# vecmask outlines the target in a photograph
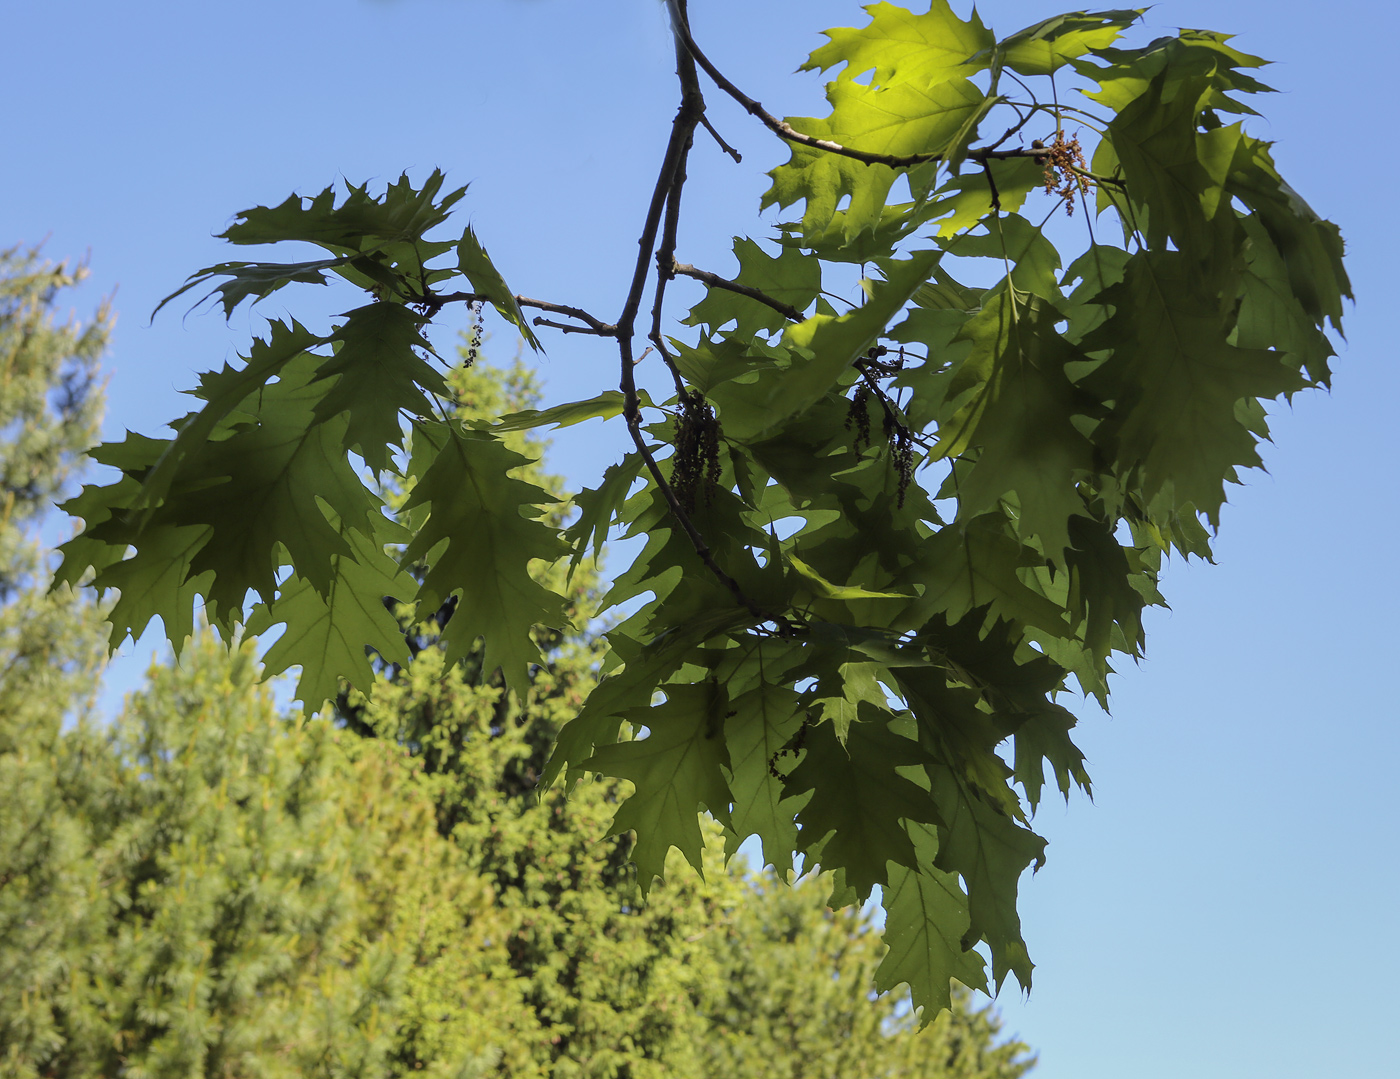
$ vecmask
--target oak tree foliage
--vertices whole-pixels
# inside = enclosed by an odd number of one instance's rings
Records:
[[[401,626],[383,599],[450,614],[445,645],[453,658],[477,648],[517,694],[539,660],[537,627],[560,627],[566,603],[531,568],[587,558],[610,533],[647,537],[613,584],[604,678],[558,737],[546,779],[601,773],[636,785],[615,826],[635,830],[638,873],[647,884],[672,846],[703,865],[702,808],[737,841],[757,834],[775,865],[797,853],[836,875],[836,902],[862,902],[880,885],[889,946],[880,984],[909,983],[926,1020],[948,1004],[950,977],[977,989],[1032,977],[1015,905],[1019,877],[1045,857],[1029,819],[1048,781],[1063,794],[1090,783],[1059,693],[1072,682],[1104,702],[1115,656],[1137,657],[1165,556],[1207,557],[1228,484],[1259,463],[1268,403],[1323,384],[1348,289],[1339,234],[1276,171],[1269,144],[1247,133],[1264,61],[1233,48],[1226,35],[1193,29],[1141,43],[1133,10],[1065,14],[1004,37],[936,0],[924,14],[877,2],[862,27],[832,29],[804,67],[829,73],[827,116],[778,119],[716,68],[690,33],[683,0],[671,0],[680,101],[642,228],[640,254],[615,316],[512,292],[475,233],[446,226],[463,193],[442,176],[300,197],[244,211],[223,235],[233,245],[313,245],[314,259],[226,262],[195,273],[183,287],[233,309],[296,283],[340,283],[361,291],[339,323],[318,329],[276,320],[236,366],[202,374],[195,409],[163,439],[133,434],[92,454],[121,475],[67,503],[85,529],[65,547],[59,578],[111,593],[114,644],[159,618],[178,650],[200,608],[222,633],[282,625],[273,667],[300,666],[306,708],[370,677],[366,650],[400,665],[410,658]],[[532,345],[567,350],[570,332],[615,340],[619,365],[590,400],[467,422],[456,417],[429,341],[431,321],[449,304],[489,305]],[[775,236],[735,239],[736,268],[695,268],[676,245],[688,154],[710,151],[705,93],[731,98],[790,148],[760,200],[783,214]],[[561,528],[557,494],[521,478],[509,433],[594,420],[624,423],[634,447],[576,499],[577,518]],[[706,286],[684,318],[666,300],[680,275]],[[389,507],[382,484],[410,493]]]

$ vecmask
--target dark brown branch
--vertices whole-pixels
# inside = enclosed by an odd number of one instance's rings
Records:
[[[574,333],[610,337],[616,337],[616,328],[609,326],[598,329],[586,326],[573,325],[557,322],[541,317],[537,317],[532,320],[532,325],[554,328],[566,333]]]
[[[517,296],[516,301],[522,307],[527,307],[574,318],[585,323],[597,333],[605,335],[616,335],[617,327],[600,320],[580,308]]]
[[[696,279],[710,286],[733,292],[755,300],[771,308],[790,320],[797,322],[803,321],[803,314],[792,306],[767,295],[759,290],[719,276],[709,271],[699,269],[689,264],[675,263],[672,272]]]
[[[617,336],[617,327],[601,320],[580,308],[517,295],[513,298],[521,308],[527,307],[577,319],[590,328],[586,331],[578,327],[566,327],[536,319],[534,324],[551,326],[576,332],[590,332],[603,336]],[[435,313],[446,304],[454,302],[490,302],[490,297],[484,294],[465,292],[433,295],[415,302]]]
[[[777,623],[780,633],[789,630],[786,620],[762,609],[745,595],[739,584],[718,565],[706,540],[697,529],[658,465],[642,431],[640,403],[636,390],[632,341],[635,331],[635,323],[664,212],[674,198],[674,214],[678,214],[679,193],[685,177],[685,161],[705,108],[688,50],[684,46],[681,36],[685,23],[684,0],[671,0],[673,30],[676,36],[677,70],[683,93],[646,216],[631,284],[617,327],[621,366],[620,385],[624,398],[623,409],[629,433],[652,478],[668,504],[671,515],[683,529],[705,566],[758,621]],[[671,245],[674,250],[674,222]],[[665,273],[658,276],[664,283]]]
[[[657,280],[652,311],[651,328],[648,338],[652,343],[670,373],[677,392],[678,400],[684,400],[687,390],[684,380],[665,342],[661,329],[662,314],[667,285],[674,276],[675,259],[674,253],[678,223],[681,188],[686,177],[683,168],[668,200],[661,244],[657,254]]]
[[[687,177],[686,167],[689,151],[693,146],[693,127],[692,137],[687,143],[668,192],[660,242],[656,255],[657,278],[652,309],[651,331],[648,336],[671,374],[679,399],[684,399],[686,392],[685,383],[663,339],[661,321],[667,285],[674,276],[675,256],[682,193]],[[703,124],[705,107],[693,60],[681,46],[676,44],[677,73],[682,89],[683,100],[695,100],[699,119]]]
[[[999,191],[997,187],[990,163],[984,161],[982,164],[983,169],[988,186],[990,195],[990,207],[993,211],[1000,212],[1001,206]]]

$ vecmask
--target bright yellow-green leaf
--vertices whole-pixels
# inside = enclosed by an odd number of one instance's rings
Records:
[[[929,12],[920,15],[882,0],[865,8],[872,19],[864,29],[841,28],[824,31],[830,42],[814,51],[800,70],[826,70],[839,64],[847,65],[840,77],[853,80],[870,71],[874,85],[888,86],[905,81],[917,81],[929,84],[973,73],[966,65],[969,58],[995,41],[974,10],[969,22],[956,17],[946,0],[932,0]]]

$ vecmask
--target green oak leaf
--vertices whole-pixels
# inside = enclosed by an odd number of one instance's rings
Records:
[[[142,490],[132,509],[148,508],[142,520],[149,520],[150,510],[165,498],[173,481],[191,453],[204,445],[218,429],[221,423],[253,393],[278,376],[286,365],[324,340],[293,321],[290,326],[276,320],[270,324],[268,341],[255,340],[243,367],[235,370],[226,364],[220,372],[201,375],[199,388],[192,392],[207,403],[203,409],[180,423],[176,437],[145,476]]]
[[[196,301],[196,308],[217,293],[228,320],[238,305],[251,297],[254,303],[291,283],[328,284],[326,271],[348,263],[352,255],[294,263],[270,263],[235,261],[217,264],[190,275],[179,289],[163,298],[152,313],[152,318],[173,300],[192,289],[218,277],[229,278]]]
[[[432,417],[432,405],[424,391],[446,398],[451,394],[441,375],[427,361],[423,353],[432,353],[420,330],[427,320],[398,303],[380,302],[350,311],[329,339],[337,351],[318,366],[315,377],[337,380],[315,406],[314,418],[319,424],[344,413],[347,421],[343,441],[344,448],[355,450],[376,473],[391,468],[391,447],[405,444],[400,412],[421,418]]]
[[[257,395],[257,412],[242,413],[233,434],[193,448],[165,499],[140,534],[127,539],[138,546],[136,558],[144,559],[151,532],[167,526],[208,526],[213,530],[207,542],[193,555],[190,572],[194,577],[212,569],[217,576],[205,595],[212,609],[225,613],[214,619],[226,628],[237,618],[248,590],[253,588],[268,602],[277,594],[276,571],[288,558],[318,588],[330,587],[332,556],[349,552],[328,513],[352,527],[382,519],[382,502],[366,488],[343,452],[344,417],[320,425],[313,423],[313,410],[327,386],[310,380],[317,357],[304,353],[283,367],[280,379]]]
[[[906,598],[904,593],[892,592],[877,592],[853,585],[836,585],[824,578],[813,568],[789,551],[785,556],[788,562],[797,572],[804,581],[804,588],[817,598],[842,601],[861,599],[889,599]]]
[[[734,280],[801,312],[806,310],[818,296],[821,288],[820,260],[793,247],[782,247],[776,257],[768,255],[757,242],[736,236],[733,249],[741,269]],[[691,309],[683,325],[705,326],[713,333],[735,321],[732,333],[739,338],[749,338],[760,332],[771,333],[785,326],[788,320],[781,312],[755,299],[718,287],[709,287],[704,298]]]
[[[510,476],[508,472],[530,461],[488,433],[464,429],[453,422],[416,426],[415,430],[432,455],[405,504],[406,511],[428,504],[432,510],[403,555],[405,564],[421,559],[430,563],[418,596],[425,609],[435,609],[453,593],[461,599],[442,637],[452,659],[467,655],[478,637],[484,637],[483,671],[501,669],[508,685],[523,698],[528,690],[528,665],[539,661],[539,651],[530,634],[535,625],[563,626],[563,597],[541,585],[529,572],[534,559],[553,561],[568,552],[553,528],[522,513],[553,503],[554,499],[540,488]]]
[[[942,253],[926,250],[903,260],[891,260],[885,264],[886,280],[873,283],[868,303],[842,316],[816,314],[784,331],[783,344],[795,353],[787,369],[772,367],[759,371],[752,381],[732,381],[715,386],[706,395],[718,407],[727,437],[749,442],[774,431],[822,398],[879,337],[888,323],[925,281]]]
[[[1119,544],[1108,523],[1079,516],[1070,521],[1071,547],[1065,552],[1070,581],[1066,604],[1080,625],[1086,650],[1105,668],[1111,650],[1121,651],[1135,657],[1141,655],[1144,641],[1142,610],[1149,600],[1135,580],[1138,574],[1133,563],[1138,561],[1136,549]]]
[[[1209,150],[1209,138],[1196,133],[1202,99],[1209,90],[1208,79],[1189,80],[1174,88],[1175,95],[1167,98],[1164,78],[1154,79],[1143,94],[1131,101],[1109,124],[1104,138],[1117,160],[1133,206],[1144,208],[1146,245],[1153,250],[1165,249],[1169,238],[1181,250],[1200,252],[1201,257],[1228,243],[1233,234],[1234,216],[1224,196],[1223,176],[1213,176],[1202,160],[1202,153]],[[1217,218],[1221,228],[1211,228]],[[1096,157],[1096,170],[1103,170]]]
[[[1062,289],[1072,282],[1078,282],[1068,298],[1058,306],[1067,319],[1064,337],[1072,343],[1078,344],[1093,330],[1112,314],[1112,309],[1097,302],[1098,296],[1106,289],[1122,280],[1130,254],[1127,250],[1112,245],[1093,244],[1066,268],[1060,283]]]
[[[1351,287],[1342,261],[1344,245],[1337,225],[1322,219],[1278,173],[1266,142],[1248,137],[1234,127],[1226,186],[1229,194],[1247,205],[1271,240],[1286,270],[1287,287],[1306,314],[1320,329],[1326,321],[1340,333],[1343,297],[1352,298]],[[1257,231],[1250,235],[1258,242]]]
[[[1331,377],[1327,359],[1336,353],[1319,323],[1323,313],[1310,314],[1293,289],[1288,268],[1273,239],[1256,216],[1242,218],[1241,223],[1248,237],[1244,251],[1245,263],[1240,286],[1240,302],[1232,343],[1243,348],[1276,348],[1290,355],[1290,362],[1300,364],[1314,383],[1326,385]]]
[[[826,227],[820,228],[798,222],[788,222],[777,225],[780,235],[774,239],[783,247],[804,249],[830,263],[863,264],[881,258],[892,257],[898,244],[916,230],[923,220],[914,213],[919,204],[910,202],[884,206],[880,211],[878,220],[865,231],[851,238],[847,225],[850,215],[846,209],[836,209]],[[910,178],[923,173],[935,174],[937,167],[934,163],[909,169]]]
[[[1043,564],[1043,559],[1006,532],[1007,521],[1000,513],[989,513],[962,524],[944,527],[926,542],[922,560],[903,575],[900,585],[916,584],[924,590],[919,599],[911,603],[904,619],[922,623],[937,613],[954,623],[973,610],[985,606],[991,615],[1059,637],[1072,632],[1063,609],[1027,583],[1023,570]]]
[[[1069,521],[1086,510],[1075,484],[1093,468],[1092,443],[1074,426],[1074,417],[1083,407],[1066,372],[1068,364],[1083,358],[1065,342],[1054,326],[1060,313],[1034,298],[1019,303],[1010,290],[997,293],[962,329],[958,336],[974,344],[954,380],[954,393],[962,380],[979,382],[940,434],[939,451],[950,455],[976,448],[975,462],[960,472],[957,491],[959,520],[970,520],[994,508],[1014,492],[1019,532],[1024,541],[1037,536],[1047,557],[1062,564],[1064,549],[1069,546]]]
[[[88,456],[97,462],[120,470],[122,474],[114,483],[102,485],[85,484],[79,493],[58,507],[70,515],[84,519],[84,530],[58,547],[63,557],[55,573],[55,585],[65,583],[75,589],[90,568],[98,572],[123,558],[136,531],[129,512],[141,492],[141,479],[168,449],[172,440],[151,438],[129,431],[121,442],[100,444],[89,451]]]
[[[569,578],[591,549],[594,560],[599,558],[615,517],[644,467],[644,461],[640,454],[630,454],[621,462],[605,468],[602,483],[596,488],[582,490],[573,500],[580,512],[579,517],[563,533],[572,550],[569,566]]]
[[[579,767],[634,782],[635,790],[618,808],[609,835],[635,830],[637,839],[631,854],[644,895],[654,878],[662,876],[669,847],[676,846],[696,869],[703,873],[704,841],[697,814],[702,808],[727,823],[731,796],[723,771],[729,761],[723,732],[728,703],[723,686],[707,681],[696,684],[665,686],[666,702],[655,706],[627,710],[624,719],[649,731],[645,738],[603,746]]]
[[[467,277],[476,293],[485,296],[499,313],[518,328],[526,341],[534,351],[541,351],[542,347],[529,324],[512,291],[494,265],[472,229],[468,226],[457,246],[460,271]]]
[[[929,12],[919,15],[882,0],[865,8],[871,19],[866,28],[838,28],[822,31],[830,42],[816,49],[799,70],[826,70],[841,63],[847,65],[839,77],[850,80],[871,71],[873,85],[888,86],[909,80],[931,84],[970,74],[976,68],[967,66],[968,58],[994,43],[995,39],[974,10],[968,22],[956,17],[946,0],[932,0]]]
[[[442,271],[425,271],[423,263],[446,248],[422,239],[425,232],[448,218],[450,207],[464,195],[465,187],[436,199],[446,177],[436,169],[420,188],[403,176],[378,199],[369,196],[367,186],[347,185],[347,196],[338,207],[333,186],[310,198],[294,194],[276,207],[257,207],[243,211],[220,237],[235,244],[271,244],[286,241],[308,241],[332,252],[333,258],[294,263],[228,262],[193,273],[179,290],[162,300],[155,312],[186,291],[217,276],[231,278],[208,294],[220,293],[227,318],[244,298],[261,299],[291,282],[326,284],[325,271],[332,270],[361,287],[376,287],[408,297],[422,297],[422,286],[442,279]]]
[[[757,341],[746,341],[735,335],[726,335],[716,339],[704,334],[696,345],[692,345],[674,338],[668,340],[677,352],[674,359],[677,369],[688,384],[708,396],[715,387],[732,380],[747,384],[753,382],[763,372],[790,366],[791,358],[785,351],[760,348]],[[736,405],[742,407],[742,398],[737,398]]]
[[[1181,94],[1183,83],[1204,78],[1209,86],[1201,103],[1206,107],[1234,113],[1255,114],[1255,110],[1230,97],[1228,92],[1265,93],[1273,90],[1239,69],[1263,66],[1267,61],[1238,51],[1226,44],[1232,35],[1183,28],[1176,36],[1164,36],[1139,49],[1094,48],[1091,57],[1074,58],[1071,62],[1079,73],[1100,84],[1097,91],[1082,91],[1091,100],[1120,113],[1147,90],[1154,79],[1162,79],[1164,100],[1174,100]]]
[[[984,958],[962,943],[970,927],[967,898],[956,875],[935,868],[938,846],[937,829],[927,824],[909,823],[905,826],[915,846],[917,867],[895,866],[882,893],[885,922],[883,938],[888,950],[875,973],[876,987],[888,992],[902,982],[910,986],[912,1007],[923,1009],[919,1024],[924,1027],[951,1004],[950,982],[953,978],[972,989],[988,992]]]
[[[206,590],[213,577],[208,572],[192,580],[189,573],[191,558],[209,538],[210,528],[198,526],[156,529],[143,537],[131,509],[143,491],[140,478],[169,451],[171,442],[129,433],[125,441],[98,446],[89,453],[96,461],[122,470],[123,475],[111,485],[86,485],[79,495],[64,504],[65,511],[84,518],[85,530],[60,547],[64,557],[54,580],[76,586],[91,567],[95,574],[91,583],[103,595],[116,588],[120,594],[107,613],[110,647],[115,650],[127,636],[138,638],[153,617],[160,617],[177,656],[194,630],[193,611],[197,595]],[[139,539],[142,547],[128,558],[129,547]]]
[[[816,710],[821,722],[830,724],[838,740],[845,744],[852,726],[859,722],[862,707],[887,710],[888,696],[881,685],[881,677],[889,678],[888,672],[881,663],[854,659],[843,662],[833,668],[828,658],[818,653],[811,661],[811,669],[821,672],[809,693],[811,706]]]
[[[992,204],[992,188],[988,181],[986,169],[991,170],[1002,212],[1014,213],[1021,208],[1030,192],[1044,186],[1044,170],[1031,157],[988,161],[985,169],[953,176],[931,194],[926,206],[918,210],[917,218],[938,225],[936,236],[945,238],[967,231],[997,212]]]
[[[1023,989],[1030,989],[1032,966],[1021,931],[1016,901],[1019,878],[1027,867],[1039,868],[1044,859],[1045,840],[1021,826],[967,790],[964,784],[945,766],[930,767],[933,797],[938,810],[938,851],[934,867],[960,876],[967,886],[970,925],[962,943],[967,946],[982,938],[991,948],[995,986],[999,989],[1008,973],[1014,973]]]
[[[729,762],[725,773],[732,796],[731,821],[733,836],[740,840],[752,835],[760,837],[765,861],[772,864],[781,876],[792,868],[792,851],[797,850],[798,836],[795,814],[806,804],[807,796],[793,796],[785,789],[779,770],[791,764],[793,758],[784,754],[806,720],[797,695],[790,686],[762,682],[732,700],[724,723]]]
[[[302,668],[296,694],[308,715],[318,712],[323,702],[337,697],[340,678],[368,693],[375,676],[365,649],[371,648],[389,662],[407,665],[411,658],[400,624],[383,602],[386,597],[403,601],[412,597],[418,584],[385,553],[382,544],[371,541],[356,530],[348,530],[347,540],[353,554],[334,556],[332,582],[324,594],[304,578],[295,575],[284,582],[274,603],[256,607],[245,630],[259,635],[275,624],[286,624],[281,635],[263,657],[264,668],[269,676],[298,665]]]
[[[92,583],[103,592],[115,588],[120,594],[105,617],[111,627],[109,640],[112,648],[117,648],[129,635],[133,641],[139,638],[152,618],[161,617],[167,638],[177,655],[194,632],[194,610],[198,594],[208,594],[215,575],[209,570],[192,574],[192,561],[214,532],[209,525],[153,529],[150,535],[144,537],[138,554],[101,569]]]
[[[1144,500],[1151,501],[1160,493],[1168,494],[1174,507],[1190,502],[1215,523],[1225,497],[1223,487],[1237,466],[1257,466],[1256,435],[1236,414],[1240,403],[1253,398],[1268,399],[1303,388],[1304,380],[1278,353],[1238,347],[1227,342],[1234,297],[1223,297],[1201,273],[1198,263],[1182,252],[1140,250],[1126,263],[1124,280],[1101,293],[1097,302],[1114,305],[1116,312],[1082,341],[1085,352],[1112,348],[1114,353],[1080,383],[1102,399],[1116,401],[1113,417],[1093,436],[1115,459],[1121,475],[1138,469]]]
[[[899,772],[901,768],[916,767],[922,759],[918,743],[891,730],[891,713],[866,705],[859,721],[850,725],[844,746],[831,723],[817,723],[806,730],[803,759],[786,777],[787,790],[793,797],[811,792],[810,799],[797,815],[804,849],[815,854],[825,870],[842,869],[861,902],[867,898],[875,885],[885,885],[889,879],[889,863],[909,867],[917,865],[916,851],[900,822],[907,820],[932,822],[937,813],[925,789]]]
[[[1002,265],[1011,267],[1007,279],[1015,289],[1032,294],[1052,303],[1060,302],[1061,297],[1058,285],[1059,253],[1041,229],[1019,215],[1008,213],[990,218],[985,224],[986,232],[981,234],[965,233],[941,244],[948,253],[957,257],[980,257],[994,259]]]
[[[367,185],[347,185],[347,196],[337,207],[334,187],[328,187],[313,197],[293,195],[275,207],[258,207],[243,211],[221,237],[234,244],[267,244],[285,241],[306,241],[334,251],[364,251],[384,243],[418,238],[447,219],[451,207],[465,195],[466,187],[455,189],[437,200],[446,176],[441,170],[434,170],[421,186],[415,186],[405,174],[388,186],[382,198],[370,197]]]
[[[1015,762],[1010,774],[1022,785],[1032,810],[1040,803],[1044,761],[1050,760],[1062,792],[1067,795],[1072,780],[1088,793],[1091,786],[1082,755],[1067,735],[1077,722],[1073,714],[1053,699],[1063,687],[1068,672],[1045,654],[1026,648],[1012,626],[1000,621],[990,627],[976,610],[954,624],[934,617],[919,630],[916,640],[925,648],[942,683],[923,670],[897,669],[901,692],[909,702],[923,739],[977,784],[993,803],[1005,803],[1005,767],[985,757],[999,752],[1008,734],[1015,742]],[[1018,819],[1022,811],[1013,804],[1007,811]],[[969,703],[968,690],[976,699]]]
[[[1146,9],[1132,9],[1088,13],[1080,12],[1059,15],[1032,25],[1000,41],[990,48],[973,56],[972,60],[994,69],[1005,67],[1025,76],[1045,76],[1053,73],[1071,61],[1089,52],[1107,48],[1121,36],[1121,31],[1143,16]]]
[[[986,94],[962,76],[932,83],[905,81],[888,88],[871,88],[844,79],[830,84],[826,95],[834,110],[829,118],[789,118],[788,124],[804,134],[863,151],[897,156],[957,154],[974,133],[967,125],[985,110]],[[772,171],[773,185],[762,199],[762,208],[775,204],[782,208],[805,200],[802,228],[805,232],[821,233],[830,225],[844,198],[849,197],[842,236],[848,242],[880,225],[889,191],[900,173],[885,164],[871,164],[799,144],[791,144],[791,160]]]
[[[709,621],[726,622],[735,610],[751,621],[753,616],[729,587],[705,569],[686,530],[678,525],[668,502],[657,487],[649,484],[628,502],[637,515],[629,517],[625,538],[646,533],[647,541],[630,566],[615,579],[602,604],[604,610],[651,592],[655,599],[639,609],[622,624],[628,631],[650,637],[682,625],[702,625]],[[789,598],[786,579],[779,565],[760,566],[757,556],[767,537],[745,520],[743,503],[730,491],[717,485],[698,498],[688,517],[690,522],[707,541],[713,561],[738,584],[746,597],[776,609],[784,608]]]
[[[566,403],[543,410],[524,410],[507,415],[489,426],[489,430],[502,433],[509,431],[533,429],[544,426],[552,425],[556,428],[569,426],[592,419],[610,419],[623,413],[624,397],[620,391],[608,390],[591,399]],[[644,405],[650,405],[650,400],[644,391],[639,393],[639,397]]]
[[[1069,735],[1076,724],[1074,715],[1061,707],[1057,712],[1046,711],[1020,727],[1014,734],[1013,771],[1016,780],[1026,793],[1027,800],[1033,809],[1039,805],[1043,790],[1045,764],[1049,763],[1055,775],[1056,786],[1067,803],[1071,790],[1076,786],[1087,794],[1093,793],[1084,755]]]
[[[911,721],[904,732],[918,738],[926,750],[949,766],[1002,813],[1021,820],[1024,816],[1018,797],[1008,782],[1014,773],[998,754],[996,749],[1009,733],[1025,722],[1027,717],[1007,708],[998,709],[992,702],[992,687],[982,684],[966,685],[964,669],[949,653],[940,657],[945,665],[901,670],[898,675],[899,691],[909,705]],[[958,627],[968,634],[976,634],[976,618],[965,618]]]
[[[644,644],[615,628],[607,634],[613,667],[591,692],[576,716],[563,725],[542,777],[542,786],[549,787],[566,768],[570,782],[577,779],[585,770],[581,764],[594,753],[596,748],[616,741],[620,725],[629,710],[647,705],[659,685],[667,683],[706,639],[737,624],[744,612],[727,612],[719,620],[683,625]]]

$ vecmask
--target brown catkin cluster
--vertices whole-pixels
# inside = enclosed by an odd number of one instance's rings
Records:
[[[1086,167],[1085,160],[1077,135],[1066,140],[1063,132],[1057,132],[1054,142],[1045,148],[1046,156],[1035,159],[1044,166],[1044,184],[1047,194],[1053,194],[1065,200],[1067,215],[1072,216],[1075,194],[1088,194],[1090,181],[1077,171]],[[1043,146],[1037,141],[1032,147],[1039,149]]]
[[[859,382],[856,386],[850,401],[844,425],[847,431],[855,429],[854,447],[857,453],[870,446],[869,390],[865,382]]]
[[[472,322],[468,337],[468,343],[463,365],[468,368],[472,367],[479,357],[482,342],[484,326],[483,315],[483,302],[479,300],[471,302],[470,307]]]
[[[891,458],[898,475],[898,508],[903,508],[907,490],[912,481],[914,472],[914,456],[911,431],[903,425],[886,421],[886,433],[890,443]]]
[[[720,480],[719,444],[720,426],[712,408],[699,391],[691,390],[680,395],[680,410],[677,414],[671,484],[682,506],[689,512],[694,509],[698,492],[703,488],[707,491]]]

